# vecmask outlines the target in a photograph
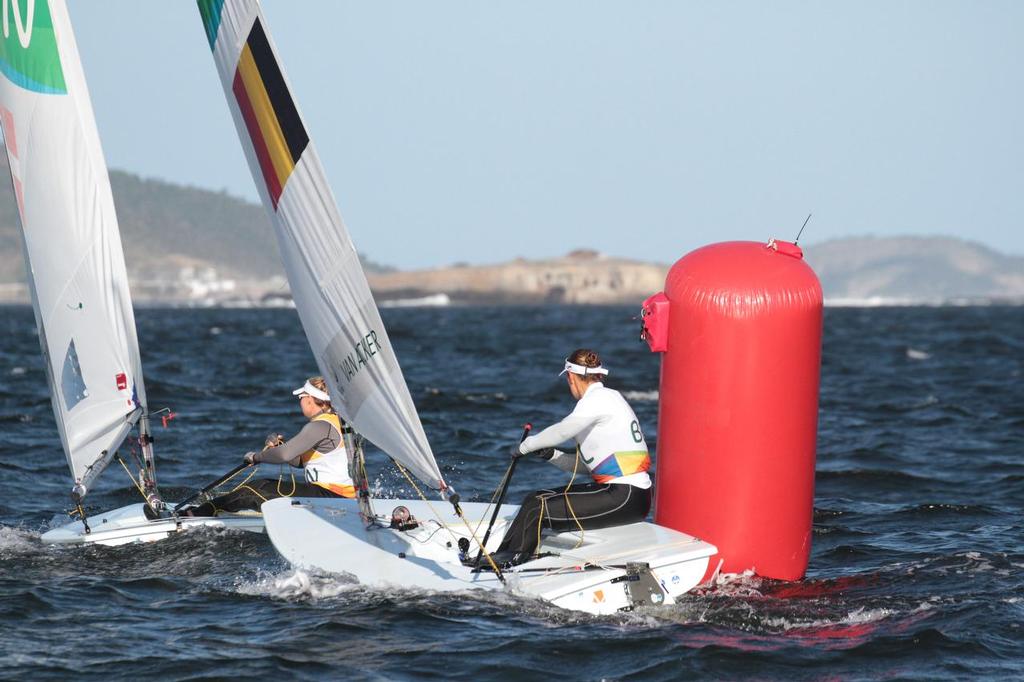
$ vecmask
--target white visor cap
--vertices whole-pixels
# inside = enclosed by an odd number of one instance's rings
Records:
[[[300,396],[305,394],[325,402],[330,402],[330,396],[325,392],[315,387],[307,381],[302,387],[293,391],[293,395]]]
[[[601,366],[595,367],[588,367],[576,364],[566,359],[564,367],[558,376],[561,376],[567,372],[579,375],[608,375],[609,371]]]

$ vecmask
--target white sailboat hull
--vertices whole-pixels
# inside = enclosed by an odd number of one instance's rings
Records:
[[[178,533],[201,527],[230,529],[254,532],[264,532],[263,518],[259,514],[243,515],[225,515],[214,517],[186,517],[150,520],[145,517],[142,502],[89,517],[88,522],[91,532],[86,533],[83,523],[79,520],[51,530],[40,536],[44,544],[95,544],[114,546],[138,542],[153,542],[165,539]]]
[[[277,551],[298,568],[352,575],[364,584],[376,587],[399,587],[446,591],[508,589],[520,595],[537,597],[560,607],[595,614],[609,614],[643,605],[670,604],[702,581],[710,557],[718,551],[713,545],[674,530],[643,522],[581,533],[561,533],[544,537],[538,552],[552,554],[505,571],[506,585],[491,571],[477,571],[460,563],[457,546],[459,537],[471,538],[465,524],[439,503],[432,506],[453,519],[447,520],[448,530],[440,525],[426,502],[410,500],[374,500],[378,512],[389,511],[392,505],[405,505],[422,524],[409,532],[376,525],[366,528],[355,500],[315,498],[282,498],[269,501],[262,506],[266,530]],[[480,539],[487,524],[488,504],[464,503],[463,512]],[[497,548],[504,528],[518,509],[510,506],[487,543],[489,552]],[[652,580],[628,579],[626,564],[648,565]],[[641,582],[654,587],[654,592],[639,590]],[[477,544],[471,540],[472,556]]]

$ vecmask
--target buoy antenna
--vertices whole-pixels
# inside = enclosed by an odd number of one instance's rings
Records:
[[[804,229],[812,216],[812,213],[809,213],[803,224],[800,229],[794,241],[794,245],[798,244],[799,239]]]

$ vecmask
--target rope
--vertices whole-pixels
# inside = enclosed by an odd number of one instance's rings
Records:
[[[247,477],[239,484],[235,488],[227,492],[229,493],[237,491],[248,483],[258,471],[258,467],[252,465],[251,470]],[[231,477],[227,479],[224,483],[231,480],[236,474]]]
[[[277,485],[277,491],[279,496],[284,497],[292,497],[295,493],[297,488],[297,484],[295,479],[294,472],[289,471],[291,477],[292,487],[291,492],[286,494],[281,491],[281,485],[283,481],[283,464],[282,467],[279,471],[279,475]]]
[[[399,470],[404,476],[419,496],[427,505],[431,512],[439,523],[448,531],[452,538],[457,540],[457,536],[445,523],[438,512],[434,508],[427,497],[423,493],[403,466],[397,460],[393,460]]]
[[[497,500],[499,494],[511,470],[511,463],[503,477],[499,482],[498,486],[495,489],[490,500],[484,510],[474,530],[478,532],[488,513]]]
[[[577,444],[574,463],[574,468],[570,480],[563,491],[566,506],[579,529],[580,533],[577,543],[572,549],[574,550],[582,546],[584,539],[584,529],[575,512],[571,504],[568,490],[572,485],[577,475],[580,458],[580,448]],[[540,513],[538,517],[537,528],[537,542],[536,547],[539,549],[541,542],[542,527],[547,505],[547,500],[555,495],[547,495],[543,496],[539,496],[540,506]]]
[[[137,489],[147,504],[150,503],[142,487],[135,478],[130,471],[119,454],[116,457],[118,461],[124,469],[126,473]]]
[[[566,505],[570,512],[580,531],[580,537],[576,545],[573,549],[577,549],[583,544],[584,534],[584,530],[582,525],[575,513],[570,501],[568,491],[577,476],[578,467],[581,456],[581,450],[579,444],[577,444],[576,455],[574,462],[574,469],[571,478],[564,491]]]
[[[247,489],[265,502],[268,500],[247,484],[256,474],[258,470],[258,466],[251,466],[249,473],[244,480],[225,494],[231,494],[243,488]],[[213,507],[215,515],[221,511],[212,501],[217,497],[212,489],[203,495],[206,499]],[[223,486],[237,476],[244,469],[236,472],[224,480],[220,485]]]
[[[487,560],[499,580],[504,583],[504,578],[502,573],[490,554],[481,542],[461,511],[460,507],[456,506],[459,518],[462,520],[474,541]],[[437,520],[449,533],[453,539],[458,539],[455,533],[447,526],[433,507],[429,500],[422,492],[402,465],[397,460],[393,460],[398,468],[400,470],[428,507],[435,516]]]

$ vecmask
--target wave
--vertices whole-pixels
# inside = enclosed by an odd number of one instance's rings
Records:
[[[445,293],[439,293],[420,297],[408,298],[402,298],[378,301],[378,307],[383,308],[427,307],[446,307],[451,305],[451,298]]]
[[[626,391],[622,392],[623,397],[628,401],[637,402],[657,402],[659,399],[659,390],[649,390],[647,391]]]
[[[926,360],[931,359],[932,355],[926,351],[909,347],[906,350],[906,358],[913,360]]]
[[[262,575],[251,581],[241,581],[236,584],[236,591],[240,594],[251,596],[261,596],[287,600],[302,598],[317,600],[329,599],[354,592],[363,592],[365,588],[352,578],[334,574],[323,574],[297,569],[293,569],[277,574]]]
[[[897,510],[894,514],[906,515],[914,517],[927,517],[951,515],[993,515],[997,513],[993,508],[981,505],[938,503],[924,503],[910,506]]]
[[[41,546],[38,532],[30,531],[20,527],[4,526],[0,525],[0,558],[5,559],[21,556],[38,552]]]
[[[996,296],[992,297],[937,297],[927,298],[908,296],[868,296],[866,297],[824,297],[824,303],[825,307],[840,308],[916,307],[928,308],[945,307],[977,307],[1000,306],[1016,306],[1024,304],[1024,299],[1001,297]]]
[[[875,469],[851,469],[823,470],[819,469],[816,473],[818,481],[842,481],[846,482],[853,481],[868,484],[877,484],[889,488],[920,484],[936,480],[931,478],[912,474],[902,471]]]

